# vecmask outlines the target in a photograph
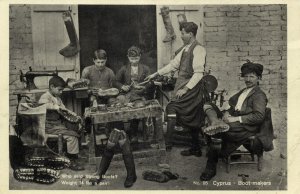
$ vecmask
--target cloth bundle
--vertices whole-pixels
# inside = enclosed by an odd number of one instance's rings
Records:
[[[18,118],[20,119],[23,131],[20,137],[23,143],[27,145],[28,146],[44,146],[46,142],[45,130],[46,114],[46,104],[42,105],[35,105],[31,103],[20,103],[18,107]]]

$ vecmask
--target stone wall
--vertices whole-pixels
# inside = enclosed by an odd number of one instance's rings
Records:
[[[20,70],[23,70],[24,74],[33,63],[33,51],[32,32],[31,13],[31,9],[29,5],[10,5],[9,10],[9,71],[9,102],[10,110],[9,108],[10,120],[10,124],[13,124],[15,120],[17,100],[16,96],[12,94],[16,89],[24,87],[19,80]]]

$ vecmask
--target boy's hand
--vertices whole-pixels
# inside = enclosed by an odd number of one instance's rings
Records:
[[[91,90],[93,95],[96,95],[97,97],[99,90],[94,88],[94,89]]]
[[[60,106],[56,104],[54,104],[53,109],[55,110],[59,110],[60,108]]]
[[[59,111],[60,110],[64,112],[68,112],[69,111],[65,108],[61,107],[59,107]]]
[[[123,91],[128,92],[130,88],[130,86],[128,85],[123,85],[121,88]]]

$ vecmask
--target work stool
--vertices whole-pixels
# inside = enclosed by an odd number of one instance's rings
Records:
[[[226,172],[229,173],[230,171],[231,165],[238,164],[257,164],[257,170],[260,171],[262,170],[262,158],[263,154],[254,154],[254,153],[247,150],[248,151],[244,151],[236,150],[228,156],[226,162]],[[241,161],[232,161],[231,158],[233,156],[248,156],[250,155],[251,157],[251,161],[249,160],[242,160],[242,158],[241,157]],[[249,137],[245,144],[248,144],[253,148],[254,141],[256,137],[254,136],[250,136],[252,137]],[[257,155],[257,159],[255,162],[255,155]]]
[[[63,154],[63,135],[61,134],[56,135],[54,134],[46,134],[47,141],[57,141],[58,150],[58,154],[61,155]]]

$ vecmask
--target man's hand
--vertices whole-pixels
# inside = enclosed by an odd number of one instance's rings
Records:
[[[235,117],[230,115],[229,112],[226,111],[223,115],[223,120],[226,124],[227,123],[239,122],[239,117]]]
[[[239,117],[234,117],[230,116],[229,118],[228,116],[228,122],[231,123],[235,122],[239,122]]]
[[[158,77],[158,73],[156,72],[148,76],[143,80],[148,81],[150,81],[156,77],[157,75]]]
[[[223,121],[227,123],[229,123],[228,118],[229,117],[231,116],[227,110],[223,115]]]
[[[183,95],[187,93],[188,89],[189,88],[185,87],[184,88],[177,91],[176,95],[177,99],[181,98]]]
[[[59,110],[64,112],[68,112],[68,110],[67,109],[63,107],[59,107]]]
[[[124,85],[120,88],[124,91],[127,92],[130,90],[130,86],[128,85]]]
[[[59,105],[55,104],[53,106],[53,110],[57,110],[57,111],[61,109],[61,107]]]

